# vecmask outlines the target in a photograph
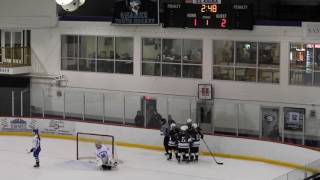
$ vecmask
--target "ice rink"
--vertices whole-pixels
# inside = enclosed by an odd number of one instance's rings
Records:
[[[198,163],[184,163],[178,164],[176,160],[168,161],[165,158],[163,152],[132,148],[117,147],[117,153],[121,162],[116,170],[108,171],[100,171],[94,164],[87,161],[76,161],[76,142],[69,140],[52,139],[42,138],[41,144],[42,148],[40,155],[40,163],[41,167],[38,169],[33,168],[34,160],[31,154],[27,154],[26,150],[31,148],[32,141],[32,137],[0,136],[0,166],[1,170],[0,179],[5,180],[90,180],[103,180],[107,179],[118,180],[139,180],[143,179],[150,180],[221,180],[270,180],[291,170],[290,169],[257,162],[217,158],[219,162],[222,161],[225,165],[216,165],[210,157],[201,156]]]

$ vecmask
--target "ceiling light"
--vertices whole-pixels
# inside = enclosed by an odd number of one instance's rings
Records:
[[[71,12],[72,12],[78,9],[80,5],[80,1],[78,0],[72,0],[72,2],[68,4],[60,6],[66,11]]]
[[[80,0],[80,4],[78,5],[82,6],[85,2],[85,0]]]
[[[65,5],[69,4],[74,0],[55,0],[57,4],[61,5]]]

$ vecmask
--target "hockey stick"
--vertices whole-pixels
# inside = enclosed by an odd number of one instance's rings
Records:
[[[213,153],[212,152],[204,139],[202,139],[206,147],[211,155],[211,156],[214,160],[216,164],[220,165],[224,165],[223,164],[222,162],[218,162],[215,158]]]

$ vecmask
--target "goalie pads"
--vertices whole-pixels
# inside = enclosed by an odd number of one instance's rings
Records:
[[[110,170],[110,169],[115,167],[117,166],[117,162],[112,159],[105,158],[103,159],[97,158],[96,161],[97,167],[104,169],[106,169]]]

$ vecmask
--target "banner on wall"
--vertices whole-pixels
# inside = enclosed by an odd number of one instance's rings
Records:
[[[302,133],[303,129],[303,124],[305,116],[305,109],[303,108],[297,108],[285,107],[284,110],[284,129],[286,130],[301,131]]]
[[[136,25],[141,24],[155,24],[155,25],[159,24],[159,5],[158,0],[116,0],[114,4],[114,12],[112,22],[114,24],[132,24]]]
[[[4,118],[0,118],[0,131],[3,132],[30,132],[35,128],[39,129],[40,133],[52,134],[61,135],[75,135],[76,133],[75,126],[75,122],[66,121],[58,120],[35,119],[25,118],[10,118],[2,117]]]

